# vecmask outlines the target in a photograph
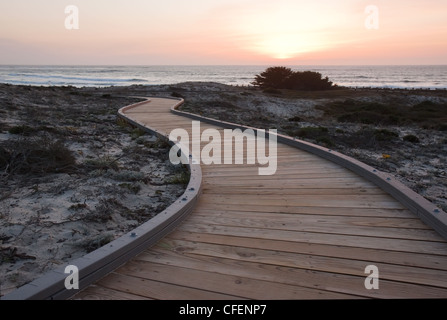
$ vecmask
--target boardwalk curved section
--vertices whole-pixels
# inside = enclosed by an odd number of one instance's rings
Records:
[[[145,250],[127,263],[77,295],[75,299],[320,299],[387,298],[447,298],[447,241],[433,227],[421,220],[414,209],[397,200],[399,194],[390,195],[385,188],[400,190],[400,184],[360,163],[349,169],[342,162],[356,162],[329,150],[299,141],[278,136],[277,160],[279,166],[273,176],[259,176],[258,165],[244,163],[228,165],[222,164],[202,165],[202,193],[194,209],[177,228],[152,247]],[[172,106],[182,103],[171,99],[151,98],[151,100],[125,112],[126,116],[141,124],[155,128],[159,134],[167,135],[176,128],[183,128],[191,134],[192,119],[171,111]],[[204,119],[191,115],[196,120],[201,120],[201,131],[211,129],[220,132],[234,125],[211,120],[205,123]],[[429,212],[434,210],[431,204],[421,203]],[[434,221],[443,221],[445,213],[439,210],[440,219]],[[302,144],[303,148],[297,148],[296,143]]]

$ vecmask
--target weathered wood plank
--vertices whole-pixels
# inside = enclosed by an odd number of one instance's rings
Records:
[[[357,208],[353,207],[349,208],[311,206],[300,206],[278,205],[273,206],[269,205],[247,204],[229,204],[203,203],[199,201],[197,207],[200,208],[207,208],[211,210],[220,210],[237,211],[237,210],[249,212],[267,212],[276,213],[305,214],[341,215],[352,216],[390,217],[409,218],[414,219],[415,215],[405,209],[366,208]]]
[[[272,240],[294,241],[297,242],[323,244],[335,244],[343,246],[397,251],[410,253],[428,253],[440,255],[446,255],[447,249],[445,243],[439,242],[426,241],[402,239],[375,238],[364,236],[333,234],[281,230],[277,230],[273,233],[268,233],[266,229],[258,228],[250,228],[235,226],[205,225],[201,224],[192,224],[187,221],[177,229],[184,231],[191,232],[214,234]]]
[[[369,261],[373,263],[378,262],[400,265],[447,271],[447,255],[435,255],[427,253],[416,253],[408,254],[407,252],[391,251],[380,249],[374,249],[355,247],[342,246],[337,244],[324,244],[306,243],[281,240],[263,239],[200,233],[186,232],[177,230],[172,233],[165,239],[182,240],[191,241],[200,243],[223,244],[240,247],[297,253],[341,258],[348,259],[356,259],[365,261]],[[164,249],[163,241],[157,246]]]
[[[116,273],[112,273],[103,279],[99,281],[97,285],[113,290],[132,294],[153,299],[170,300],[184,300],[186,296],[191,300],[203,300],[207,299],[216,300],[224,300],[243,299],[243,297],[223,294],[206,290],[202,290],[194,288],[170,283],[166,283],[143,278],[136,275],[128,275]]]
[[[72,300],[152,300],[152,299],[120,291],[103,287],[96,285],[92,285],[85,290],[76,295]]]
[[[213,289],[228,295],[240,296],[249,299],[265,299],[269,300],[286,299],[343,299],[352,298],[351,295],[335,293],[321,290],[289,285],[280,283],[254,279],[245,277],[193,269],[168,265],[162,265],[146,261],[133,260],[118,270],[116,271],[121,274],[130,274],[141,278],[145,280],[151,280],[179,285],[190,288],[194,288],[198,290],[206,290]]]
[[[158,247],[139,255],[136,260],[148,261],[163,265],[170,265],[204,271],[208,271],[236,276],[241,276],[261,280],[317,289],[327,291],[348,294],[358,297],[384,298],[388,299],[395,298],[438,298],[447,296],[446,291],[441,288],[431,287],[385,280],[380,280],[380,290],[368,290],[364,287],[364,283],[366,275],[359,277],[348,275],[295,268],[264,264],[260,264],[251,262],[231,259],[198,255],[192,253],[168,250]]]
[[[332,257],[309,255],[269,250],[230,246],[221,244],[217,245],[178,240],[164,239],[161,243],[175,251],[178,246],[181,251],[201,255],[247,261],[263,264],[276,265],[303,269],[308,270],[313,270],[351,275],[361,277],[365,277],[365,270],[366,266],[371,265],[370,261],[363,261],[355,259],[343,259]],[[378,267],[380,278],[395,281],[432,286],[443,288],[447,288],[447,271],[418,268],[408,266],[377,263],[374,264]]]
[[[322,195],[320,196],[329,195],[386,195],[386,193],[380,189],[372,187],[356,188],[292,188],[276,187],[272,188],[244,187],[232,187],[225,186],[217,188],[207,187],[203,188],[203,192],[208,195],[218,194],[219,195],[230,195],[234,194],[245,195],[255,195],[259,197],[266,195],[279,195],[277,194],[298,196],[307,195]]]
[[[203,184],[205,187],[236,186],[258,187],[263,188],[270,186],[274,188],[281,187],[304,188],[361,188],[371,186],[368,182],[357,179],[347,179],[333,178],[324,182],[319,179],[289,179],[281,181],[272,181],[265,177],[263,178],[259,178],[254,180],[246,178],[234,179],[212,179],[208,178],[203,180]]]
[[[417,218],[412,219],[392,217],[374,217],[352,216],[314,214],[310,215],[302,214],[297,215],[284,213],[254,212],[249,212],[237,210],[233,211],[225,210],[209,210],[206,208],[198,208],[193,216],[188,220],[191,222],[195,219],[199,219],[203,222],[208,221],[202,219],[212,219],[211,224],[234,225],[247,224],[251,227],[262,226],[268,228],[276,228],[288,230],[300,230],[308,225],[316,225],[329,226],[334,228],[344,228],[349,226],[368,227],[372,229],[380,228],[401,229],[408,229],[412,230],[417,229],[433,231],[430,227],[426,225]],[[430,233],[430,237],[436,234],[434,241],[447,242],[435,233]],[[233,219],[236,224],[223,223],[218,219]]]
[[[447,248],[447,242],[432,229],[413,229],[394,227],[366,226],[353,220],[349,221],[340,221],[337,216],[333,217],[308,217],[285,215],[278,216],[276,219],[272,216],[266,217],[254,214],[245,216],[240,214],[238,216],[197,214],[189,218],[187,223],[196,224],[204,224],[210,226],[216,225],[225,226],[233,226],[264,229],[267,232],[272,235],[278,230],[282,230],[333,234],[367,236],[373,238],[405,239],[414,240],[433,241],[445,243]]]
[[[302,179],[319,179],[324,181],[329,178],[335,178],[354,177],[354,178],[358,177],[354,173],[350,172],[323,172],[315,170],[314,172],[287,172],[277,171],[274,176],[276,179],[280,180],[285,178]],[[254,172],[240,171],[234,171],[232,172],[221,173],[209,172],[205,172],[203,176],[205,179],[209,177],[216,178],[221,178],[226,179],[232,177],[252,177]],[[256,176],[261,179],[266,178],[263,176]]]
[[[379,195],[370,195],[366,196],[362,195],[342,196],[338,195],[334,196],[330,195],[326,195],[323,200],[321,196],[309,195],[301,197],[287,196],[283,195],[259,197],[247,195],[214,195],[206,197],[202,197],[201,203],[206,203],[223,204],[228,203],[249,205],[251,204],[275,206],[275,205],[302,206],[312,206],[331,207],[348,208],[352,207],[357,208],[375,208],[398,209],[405,209],[402,205],[389,196]]]

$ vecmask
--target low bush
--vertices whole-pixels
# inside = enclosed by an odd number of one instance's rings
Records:
[[[98,170],[102,171],[106,171],[109,169],[117,171],[119,170],[119,165],[118,167],[117,159],[112,157],[108,155],[94,159],[89,159],[84,162],[84,166],[87,170],[91,171]]]
[[[312,140],[319,144],[324,145],[328,147],[335,145],[329,133],[329,129],[325,127],[319,127],[305,127],[296,129],[292,128],[286,129],[287,134],[293,137],[298,137],[302,139],[307,139]]]
[[[188,172],[183,171],[179,173],[170,178],[165,182],[168,184],[177,184],[186,185],[188,184],[190,179],[190,175],[189,172]]]
[[[288,118],[288,121],[291,122],[299,122],[303,120],[298,116],[295,116],[293,117]]]
[[[382,141],[390,141],[394,140],[400,136],[395,132],[385,129],[377,129],[374,131],[374,135],[377,140]]]
[[[11,134],[23,135],[28,136],[35,132],[36,130],[33,128],[29,126],[25,125],[18,125],[20,126],[15,126],[10,128],[8,131]]]
[[[394,104],[388,104],[350,99],[332,102],[325,105],[319,105],[317,108],[324,111],[327,116],[331,116],[335,118],[340,122],[345,122],[378,125],[403,125],[416,124],[425,129],[432,129],[442,131],[447,131],[447,104],[439,104],[429,101],[423,102],[410,107],[406,105]]]
[[[184,97],[183,95],[179,93],[174,91],[174,92],[171,93],[172,98],[173,97],[180,98],[184,98]]]
[[[105,245],[114,240],[114,237],[112,233],[105,233],[107,234],[102,234],[95,237],[86,238],[76,245],[79,247],[83,249],[88,253],[89,253]]]
[[[269,67],[263,72],[256,76],[252,84],[263,89],[265,93],[275,93],[273,94],[282,93],[277,89],[285,89],[309,91],[324,90],[332,89],[336,87],[327,77],[323,78],[320,72],[306,71],[293,71],[289,68],[280,66],[275,67]]]
[[[414,135],[407,135],[403,137],[403,140],[408,142],[415,143],[419,143],[420,141],[418,137]]]
[[[62,141],[52,139],[47,136],[32,138],[24,137],[19,139],[8,141],[3,147],[0,153],[0,162],[3,168],[6,165],[8,173],[13,174],[38,174],[64,172],[70,172],[76,167],[76,160],[73,152],[66,147]]]

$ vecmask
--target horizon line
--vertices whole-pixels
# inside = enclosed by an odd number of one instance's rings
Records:
[[[447,63],[443,64],[6,64],[0,63],[0,66],[26,66],[59,67],[73,66],[74,67],[88,67],[92,66],[107,67],[139,67],[166,66],[205,67],[209,66],[210,67],[216,66],[220,67],[227,66],[263,66],[261,67],[281,65],[286,66],[447,66]]]

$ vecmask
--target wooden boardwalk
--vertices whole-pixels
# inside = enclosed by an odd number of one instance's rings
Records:
[[[117,270],[75,296],[74,299],[329,299],[384,298],[447,298],[447,242],[394,199],[373,184],[336,164],[289,146],[278,144],[278,170],[273,176],[259,176],[256,165],[203,165],[203,192],[193,213],[175,230],[153,247],[148,249]],[[174,128],[191,129],[191,119],[172,114],[169,108],[174,104],[173,100],[155,98],[148,102],[125,112],[129,117],[167,134]],[[365,285],[365,268],[369,265],[376,265],[379,271],[379,289],[366,290]],[[223,129],[201,122],[202,130],[210,128]]]

